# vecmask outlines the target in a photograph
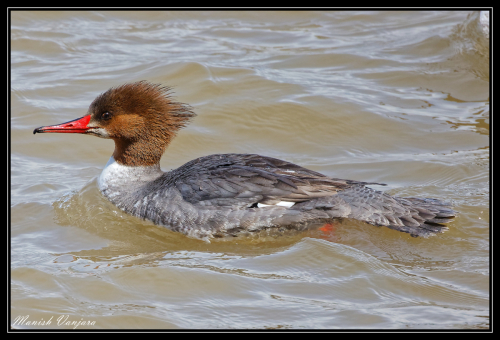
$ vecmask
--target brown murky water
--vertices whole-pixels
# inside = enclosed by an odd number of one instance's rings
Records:
[[[489,42],[481,28],[477,12],[88,12],[13,11],[11,29],[11,324],[15,328],[65,329],[132,328],[246,328],[402,329],[437,328],[481,329],[489,327]],[[174,87],[177,100],[191,104],[198,116],[170,145],[160,165],[167,171],[197,157],[214,153],[255,153],[284,159],[334,177],[385,183],[390,194],[436,198],[451,202],[459,214],[448,232],[424,240],[403,233],[346,219],[332,231],[313,230],[291,235],[264,235],[205,243],[126,215],[105,200],[96,188],[96,179],[113,151],[113,141],[80,135],[32,135],[35,127],[67,121],[82,116],[95,96],[113,86],[142,79]]]

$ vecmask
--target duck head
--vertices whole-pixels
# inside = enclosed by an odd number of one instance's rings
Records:
[[[120,164],[130,166],[148,166],[158,164],[166,148],[179,129],[185,126],[191,118],[195,116],[188,105],[172,101],[170,96],[171,88],[143,81],[139,81],[112,88],[98,96],[90,105],[86,116],[61,124],[36,128],[33,133],[74,133],[87,134],[105,138],[113,139],[115,143],[114,158]]]

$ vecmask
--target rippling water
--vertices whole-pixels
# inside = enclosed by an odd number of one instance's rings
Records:
[[[11,324],[14,328],[71,329],[75,326],[55,321],[64,316],[68,321],[94,322],[77,328],[203,328],[446,329],[489,329],[489,42],[477,12],[128,12],[12,11],[11,16]],[[169,147],[160,165],[167,171],[197,157],[214,153],[257,153],[290,161],[334,177],[385,183],[390,194],[436,198],[451,202],[459,214],[446,233],[425,239],[347,219],[330,231],[313,230],[291,234],[262,233],[252,237],[202,242],[127,215],[102,198],[95,181],[113,150],[113,141],[79,135],[32,135],[33,128],[82,117],[93,98],[110,87],[143,79],[174,87],[177,100],[191,104],[198,116]],[[29,315],[25,322],[16,322],[16,317]],[[51,325],[40,323],[52,319]]]

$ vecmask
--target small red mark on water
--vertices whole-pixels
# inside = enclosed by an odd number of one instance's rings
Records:
[[[332,224],[326,223],[328,224],[324,224],[321,228],[318,229],[324,232],[330,232],[334,231],[334,225]]]

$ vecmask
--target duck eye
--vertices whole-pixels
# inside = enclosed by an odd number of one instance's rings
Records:
[[[110,119],[111,118],[111,114],[109,112],[105,112],[101,114],[101,119],[106,120]]]

